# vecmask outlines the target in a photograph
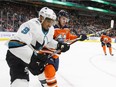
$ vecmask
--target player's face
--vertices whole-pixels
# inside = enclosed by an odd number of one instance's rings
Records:
[[[42,26],[43,28],[47,30],[52,26],[53,26],[54,22],[54,20],[47,18],[43,21]]]
[[[63,16],[62,15],[59,19],[60,24],[62,27],[65,26],[68,21],[68,18],[67,18]]]

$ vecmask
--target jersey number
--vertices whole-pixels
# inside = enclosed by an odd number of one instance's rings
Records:
[[[30,29],[27,27],[25,27],[21,32],[21,33],[26,34],[27,34],[27,33]]]

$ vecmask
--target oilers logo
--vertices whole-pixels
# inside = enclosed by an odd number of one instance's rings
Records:
[[[66,34],[64,33],[60,34],[59,34],[56,39],[57,41],[61,42],[65,42],[66,38]]]
[[[104,42],[107,43],[108,43],[108,38],[104,38]]]

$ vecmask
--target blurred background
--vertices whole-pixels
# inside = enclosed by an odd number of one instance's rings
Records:
[[[82,33],[89,34],[103,30],[110,28],[111,22],[111,20],[114,20],[114,25],[113,29],[109,30],[110,34],[111,37],[116,38],[116,1],[114,0],[0,0],[0,32],[15,32],[17,31],[19,26],[24,22],[28,20],[33,18],[38,17],[38,12],[41,8],[46,6],[52,9],[56,12],[56,14],[62,9],[66,10],[69,14],[69,21],[67,24],[67,25],[70,29],[73,34]],[[99,35],[95,35],[98,37],[99,37]]]

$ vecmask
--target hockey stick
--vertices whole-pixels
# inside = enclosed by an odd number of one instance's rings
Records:
[[[76,42],[81,40],[81,37],[75,39],[70,41],[69,44],[70,45],[74,44]]]
[[[90,34],[86,35],[89,37],[95,35],[100,34],[107,31],[112,29],[113,28],[110,28],[103,30]]]
[[[28,45],[33,51],[35,55],[39,55],[37,54],[41,53],[39,54],[44,53],[48,53],[49,55],[48,54],[48,59],[57,54],[61,52],[61,50],[54,50],[54,51],[48,48],[46,48],[50,50],[49,51],[45,50],[40,50],[38,51],[34,49],[31,45]]]
[[[47,51],[42,50],[44,51],[40,50],[38,51],[34,49],[31,45],[28,45],[34,52],[35,55],[38,55],[39,52],[40,54],[45,52],[46,53],[52,54],[47,57],[49,58],[56,54],[60,52],[62,50],[53,50],[55,51],[51,50],[48,48],[46,49],[49,49],[49,50],[50,51],[45,50]]]
[[[59,55],[57,54],[61,53],[61,51],[62,49],[57,50],[49,48],[45,46],[45,51],[44,49],[42,50],[38,50],[40,51],[35,50],[30,44],[29,46],[36,54],[39,53],[44,53],[51,54],[47,57],[49,58],[55,55]],[[71,45],[76,42],[79,41],[80,41],[81,37],[77,38],[73,40],[72,40],[69,42],[70,41],[66,42],[66,43],[70,45]]]
[[[110,28],[99,31],[92,34],[88,34],[88,36],[97,35],[95,34],[100,34],[109,30],[113,29],[114,25],[114,20],[111,20],[110,24]]]
[[[62,49],[57,50],[48,48],[49,47],[44,47],[48,50],[40,50],[38,51],[34,49],[31,45],[28,45],[34,52],[37,56],[38,53],[47,53],[51,55],[48,55],[48,58],[50,58],[55,55],[57,54],[57,56],[59,52],[60,54]],[[67,41],[66,43],[70,45],[71,45],[76,42],[79,41],[81,41],[82,36],[80,36],[80,37],[73,40]]]

